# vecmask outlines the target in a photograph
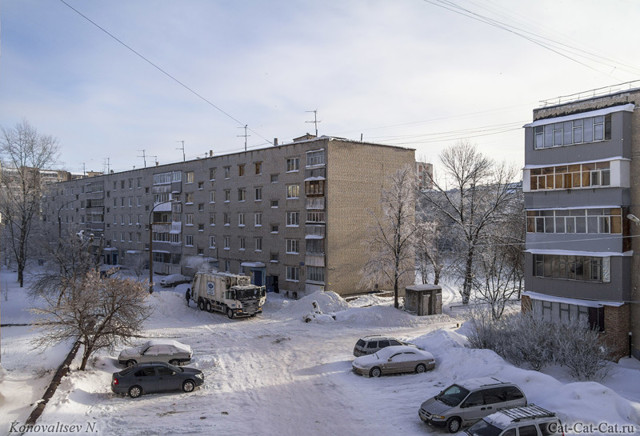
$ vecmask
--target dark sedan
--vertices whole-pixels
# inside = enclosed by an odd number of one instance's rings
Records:
[[[204,377],[202,372],[197,369],[186,367],[178,367],[162,362],[156,362],[152,363],[145,363],[136,365],[119,372],[113,373],[112,377],[111,388],[114,393],[123,394],[128,394],[130,397],[135,398],[147,393],[181,390],[185,392],[191,392],[198,386],[204,384]]]

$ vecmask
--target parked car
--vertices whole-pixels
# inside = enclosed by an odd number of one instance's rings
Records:
[[[140,363],[149,362],[166,362],[176,366],[190,361],[192,357],[192,350],[190,346],[174,340],[154,339],[135,347],[125,349],[119,354],[118,363],[128,366],[132,366]]]
[[[536,405],[532,404],[528,406],[501,410],[484,418],[465,431],[466,435],[477,436],[515,436],[517,430],[517,434],[521,436],[547,436],[559,434],[564,435],[561,423],[556,414]]]
[[[415,347],[415,345],[410,343],[399,340],[388,336],[373,335],[369,336],[366,336],[358,340],[354,347],[353,354],[357,357],[372,354],[386,347],[402,345]]]
[[[202,371],[194,368],[182,367],[178,367],[162,362],[155,362],[153,363],[143,363],[112,374],[111,388],[114,393],[121,394],[127,394],[132,398],[136,398],[140,396],[144,393],[148,393],[181,390],[185,392],[191,392],[198,386],[204,384],[204,376]]]
[[[419,416],[422,421],[437,426],[445,426],[449,432],[454,433],[458,432],[462,426],[470,425],[483,418],[501,409],[513,407],[526,406],[527,402],[526,397],[519,387],[514,384],[501,381],[495,378],[484,377],[469,380],[449,386],[437,395],[423,402],[419,411]]]
[[[353,371],[359,374],[374,377],[378,377],[384,374],[412,372],[421,373],[435,368],[435,360],[432,354],[426,351],[409,346],[400,345],[386,347],[373,354],[359,357],[354,360],[352,365]]]
[[[192,279],[188,277],[181,274],[171,274],[161,279],[160,284],[161,287],[170,287],[185,283],[191,283]]]

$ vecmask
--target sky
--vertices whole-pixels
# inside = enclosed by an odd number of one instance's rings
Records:
[[[413,148],[419,160],[434,163],[438,175],[438,156],[444,148],[466,140],[494,159],[522,167],[524,163],[524,128],[541,101],[597,89],[622,89],[640,86],[640,69],[639,1],[633,0],[293,0],[0,0],[0,126],[8,130],[25,119],[41,133],[57,138],[61,154],[55,167],[78,173],[85,171],[120,171],[179,161],[186,159],[237,152],[252,149],[270,146],[275,137],[282,144],[306,133],[315,133],[315,115],[319,134]]]

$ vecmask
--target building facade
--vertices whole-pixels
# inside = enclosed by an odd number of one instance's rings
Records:
[[[178,273],[193,274],[204,261],[221,270],[251,275],[254,283],[297,297],[319,290],[330,290],[344,295],[358,292],[362,266],[368,257],[363,243],[374,214],[380,214],[380,196],[389,176],[405,165],[416,166],[414,150],[323,136],[319,138],[304,137],[292,143],[261,149],[199,159],[69,181],[54,185],[44,202],[44,214],[49,223],[57,223],[61,235],[81,229],[93,235],[97,251],[101,250],[105,264],[135,265],[147,261],[151,244],[154,271],[161,274]]]
[[[638,279],[636,271],[640,271],[637,242],[632,236],[640,234],[640,229],[628,218],[629,214],[639,214],[640,187],[637,155],[640,151],[640,114],[635,106],[640,102],[640,88],[543,107],[533,111],[533,121],[525,126],[525,161],[523,186],[527,219],[525,262],[525,289],[522,307],[531,307],[549,321],[556,322],[574,320],[599,330],[617,358],[630,353],[640,358],[640,334],[638,322]]]

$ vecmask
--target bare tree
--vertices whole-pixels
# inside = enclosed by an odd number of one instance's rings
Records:
[[[151,313],[146,303],[148,295],[147,286],[143,283],[128,279],[110,278],[101,278],[99,272],[92,271],[81,277],[72,277],[64,285],[67,290],[58,304],[57,297],[47,294],[42,295],[46,302],[45,308],[32,310],[41,317],[38,322],[41,329],[41,335],[33,341],[36,346],[50,346],[66,340],[79,340],[84,349],[80,370],[85,370],[89,358],[96,351],[103,348],[112,349],[118,340],[126,340],[139,333],[143,323]]]
[[[432,179],[434,190],[425,194],[425,200],[433,206],[442,216],[444,220],[449,220],[459,233],[462,247],[462,263],[461,274],[464,280],[461,292],[463,304],[468,304],[471,295],[473,280],[473,264],[478,246],[486,235],[490,225],[501,220],[501,215],[508,211],[508,206],[514,195],[511,183],[515,178],[517,171],[514,167],[508,167],[504,164],[498,165],[483,155],[473,146],[467,142],[461,142],[443,151],[440,156],[440,162],[444,170],[443,180]]]
[[[408,281],[412,282],[415,272],[415,262],[413,244],[415,217],[416,178],[415,169],[407,165],[392,175],[390,179],[390,187],[382,191],[381,202],[381,208],[382,212],[379,216],[372,213],[375,223],[366,242],[371,256],[364,264],[362,283],[367,285],[380,284],[393,286],[394,294],[394,307],[399,308],[399,286]]]
[[[29,236],[38,213],[43,193],[43,184],[41,174],[41,170],[51,167],[57,158],[58,148],[56,139],[47,135],[41,135],[27,121],[23,121],[11,129],[2,128],[2,134],[0,138],[0,154],[2,158],[2,169],[0,177],[0,210],[5,221],[9,237],[10,246],[17,263],[18,279],[21,288],[24,284],[24,271],[28,257]]]
[[[433,274],[433,284],[438,286],[444,267],[444,263],[442,241],[442,237],[440,229],[440,224],[435,220],[416,223],[415,234],[415,246],[418,269],[421,275],[423,285],[428,283],[429,274]]]

